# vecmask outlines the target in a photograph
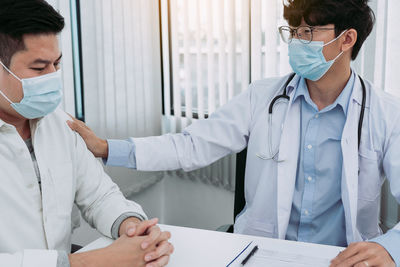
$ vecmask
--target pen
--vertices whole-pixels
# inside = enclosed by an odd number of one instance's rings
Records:
[[[247,256],[242,262],[241,265],[244,266],[248,261],[256,252],[258,250],[258,246],[256,245]]]
[[[232,263],[235,263],[233,262],[245,252],[243,251],[246,251],[249,246],[254,242],[252,241],[237,255],[226,267],[227,267],[231,266]]]

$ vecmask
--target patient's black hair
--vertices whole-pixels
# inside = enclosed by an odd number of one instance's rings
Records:
[[[300,25],[303,17],[308,26],[321,26],[329,24],[335,24],[335,34],[337,36],[345,30],[352,29],[356,29],[358,36],[352,51],[352,60],[355,60],[363,44],[371,32],[375,22],[375,17],[374,13],[368,4],[369,0],[286,0],[284,7],[284,17],[288,22],[290,26],[296,27]]]
[[[57,34],[61,32],[65,25],[63,17],[49,4],[43,0],[0,0],[0,59],[8,68],[10,64],[12,56],[17,52],[25,49],[25,45],[23,39],[24,35],[29,34]]]

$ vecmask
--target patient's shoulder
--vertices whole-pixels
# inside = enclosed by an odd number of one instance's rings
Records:
[[[71,120],[70,116],[64,111],[60,108],[57,108],[52,114],[57,120],[68,121],[66,120]]]
[[[55,111],[48,115],[43,118],[41,123],[41,127],[45,128],[47,131],[51,131],[53,134],[57,134],[61,136],[69,137],[73,137],[75,132],[72,131],[67,124],[67,121],[71,119],[69,115],[64,111],[60,108],[57,108]]]

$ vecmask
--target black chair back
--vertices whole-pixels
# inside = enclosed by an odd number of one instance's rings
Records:
[[[242,211],[246,204],[244,190],[245,172],[247,153],[247,148],[237,154],[236,163],[235,191],[234,212],[234,219],[235,221],[237,215]]]
[[[234,211],[234,223],[237,215],[242,211],[245,206],[246,201],[245,200],[244,188],[245,180],[245,172],[247,152],[247,149],[244,149],[244,150],[236,154],[236,165],[235,184],[235,188]],[[231,225],[223,225],[218,228],[217,231],[227,232],[229,233],[233,233],[234,229],[233,224],[229,224]]]

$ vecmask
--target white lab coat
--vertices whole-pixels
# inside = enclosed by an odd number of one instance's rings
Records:
[[[102,166],[87,149],[79,135],[71,131],[65,123],[70,118],[63,112],[58,110],[40,120],[31,121],[31,128],[33,143],[40,171],[42,184],[42,197],[38,184],[31,157],[26,145],[17,132],[14,126],[6,124],[0,120],[0,214],[0,266],[15,267],[55,267],[57,262],[57,250],[70,251],[71,239],[71,210],[75,202],[82,212],[83,217],[103,234],[111,238],[111,229],[114,222],[123,212],[135,212],[145,217],[144,212],[138,204],[125,199],[119,189],[104,172]]]
[[[267,139],[268,125],[268,109],[271,99],[281,93],[288,77],[268,79],[253,83],[249,89],[218,110],[207,120],[197,121],[184,130],[183,134],[169,134],[161,137],[135,138],[137,167],[140,170],[161,170],[182,168],[187,171],[205,166],[233,152],[238,152],[248,146],[245,180],[246,207],[237,218],[234,229],[236,233],[256,235],[284,239],[286,234],[293,200],[300,140],[300,108],[299,101],[287,104],[277,103],[274,108],[272,133],[273,137],[273,146],[279,146],[279,158],[282,162],[260,159],[256,154],[266,154],[269,150]],[[346,235],[348,243],[372,238],[382,234],[379,225],[379,208],[381,187],[385,176],[390,180],[392,194],[400,201],[400,101],[367,83],[366,107],[362,133],[361,147],[358,152],[358,125],[362,96],[361,83],[357,77],[348,109],[347,119],[344,127],[341,144],[343,153],[342,194],[346,223]],[[296,88],[300,77],[295,76],[290,85]],[[296,90],[291,89],[287,92],[292,100]],[[400,230],[400,223],[395,228]]]

